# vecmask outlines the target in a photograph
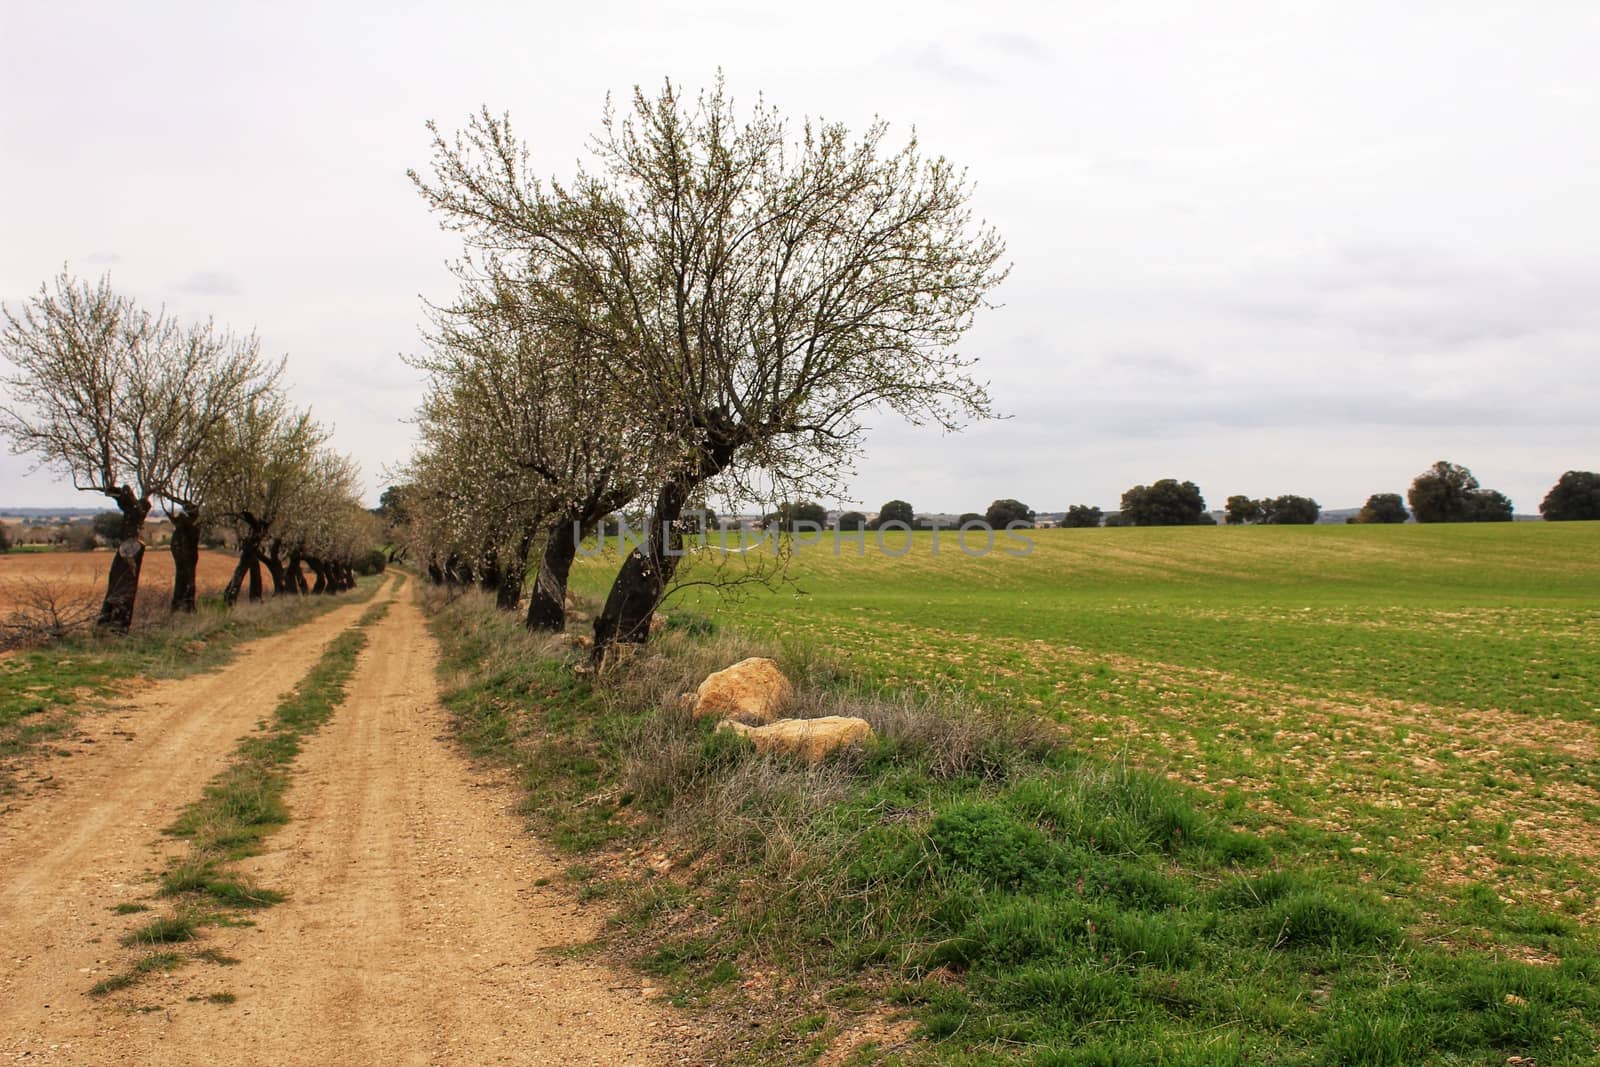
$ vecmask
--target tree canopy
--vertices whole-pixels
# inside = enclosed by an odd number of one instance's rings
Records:
[[[909,502],[896,499],[883,504],[873,524],[875,528],[880,528],[891,522],[903,523],[909,527],[914,526],[916,521],[914,509]]]
[[[1262,522],[1266,524],[1285,525],[1310,525],[1316,523],[1320,515],[1320,506],[1314,499],[1292,494],[1285,494],[1280,496],[1259,501]]]
[[[1540,506],[1541,516],[1549,521],[1600,520],[1600,473],[1572,470],[1564,473],[1546,495]]]
[[[1356,522],[1368,524],[1394,524],[1405,523],[1410,516],[1402,496],[1397,493],[1377,493],[1370,496],[1355,518]]]
[[[803,528],[802,524],[824,529],[827,524],[827,509],[821,505],[810,501],[783,502],[774,512],[764,517],[764,526],[769,529],[779,529],[789,531],[796,531]]]
[[[1499,492],[1481,488],[1476,478],[1468,468],[1441,460],[1415,478],[1406,496],[1414,517],[1418,523],[1494,521],[1509,521],[1514,517],[1511,501]]]
[[[1020,501],[1009,498],[994,500],[986,510],[984,517],[986,522],[995,529],[1003,529],[1014,523],[1022,524],[1031,527],[1035,519],[1035,512]]]
[[[1104,517],[1101,507],[1081,504],[1070,505],[1064,516],[1063,526],[1071,528],[1084,528],[1099,527],[1102,523]]]
[[[1138,485],[1124,492],[1121,499],[1121,517],[1127,525],[1144,526],[1200,525],[1206,513],[1204,497],[1194,482],[1164,478],[1148,486]]]
[[[1261,502],[1244,495],[1233,495],[1227,498],[1225,509],[1225,522],[1230,525],[1251,524],[1261,521],[1263,514]]]

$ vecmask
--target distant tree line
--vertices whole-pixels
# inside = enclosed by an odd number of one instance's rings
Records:
[[[1468,468],[1442,460],[1414,477],[1407,495],[1387,491],[1370,495],[1360,510],[1345,521],[1354,524],[1434,523],[1511,521],[1515,515],[1511,499],[1499,491],[1483,488]],[[1148,485],[1139,484],[1122,493],[1120,511],[1106,514],[1098,506],[1072,504],[1061,517],[1062,527],[1215,525],[1197,484],[1166,477]],[[1239,494],[1228,497],[1223,512],[1227,525],[1311,525],[1321,518],[1321,505],[1310,497],[1293,494],[1256,498]],[[1548,521],[1600,520],[1600,473],[1567,470],[1539,506],[1541,515]],[[1038,516],[1016,500],[996,500],[985,514],[964,513],[958,521],[983,520],[998,528],[1015,519],[1033,524]],[[904,500],[886,504],[876,523],[898,519],[915,528],[924,528]],[[865,516],[853,511],[841,517],[841,528],[854,529],[846,519],[870,526]]]

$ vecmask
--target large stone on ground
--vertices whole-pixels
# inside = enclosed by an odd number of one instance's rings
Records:
[[[761,726],[750,726],[730,719],[721,723],[717,728],[731,730],[751,740],[759,753],[795,755],[815,764],[840,749],[869,740],[873,735],[870,725],[863,719],[855,717],[827,716],[810,719],[783,719]]]
[[[697,689],[692,711],[694,718],[730,719],[757,725],[771,722],[780,716],[792,700],[794,692],[792,685],[773,660],[759,657],[751,657],[707,676]]]

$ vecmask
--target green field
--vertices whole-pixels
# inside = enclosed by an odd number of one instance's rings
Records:
[[[1600,1059],[1600,669],[1600,524],[1512,524],[1438,527],[1099,529],[1036,532],[1031,555],[971,558],[923,533],[857,557],[853,540],[799,549],[781,590],[723,598],[692,580],[668,606],[665,634],[593,685],[570,669],[581,651],[528,636],[484,596],[458,597],[439,610],[450,704],[473,751],[506,759],[526,786],[529,817],[557,846],[585,859],[568,872],[584,897],[613,900],[613,946],[710,1019],[743,1019],[712,1050],[728,1061],[1076,1065],[1590,1064]],[[799,714],[862,714],[880,739],[857,757],[816,769],[764,758],[672,709],[705,672],[752,653],[776,655],[797,683]],[[615,561],[587,559],[574,578],[587,603],[603,592]],[[906,1047],[884,1052],[864,1037],[897,1020],[916,1026]],[[641,854],[670,858],[666,872],[636,862]]]
[[[892,689],[952,687],[999,706],[1028,706],[1067,725],[1077,749],[1127,759],[1217,794],[1243,827],[1297,836],[1305,848],[1363,869],[1392,889],[1415,897],[1434,936],[1486,940],[1507,934],[1465,922],[1454,901],[1488,892],[1507,909],[1534,902],[1588,922],[1600,898],[1600,598],[1600,523],[1050,530],[1033,532],[1031,555],[968,557],[944,534],[935,556],[932,534],[886,535],[883,552],[869,533],[864,557],[855,538],[798,548],[786,571],[793,588],[755,592],[723,605],[703,590],[691,590],[677,601],[741,631],[843,657],[853,674]],[[591,593],[603,590],[606,569],[595,563],[580,578]]]

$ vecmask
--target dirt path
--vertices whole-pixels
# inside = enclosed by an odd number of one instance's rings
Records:
[[[160,833],[221,766],[239,738],[254,728],[317,660],[326,644],[357,618],[365,605],[353,604],[332,611],[290,631],[250,643],[219,672],[156,683],[123,708],[79,719],[74,738],[76,754],[65,762],[51,761],[49,778],[33,782],[29,795],[9,798],[0,818],[0,1054],[34,1049],[45,1034],[85,1033],[83,990],[118,961],[117,935],[131,923],[111,915],[111,906],[146,895]]]
[[[438,701],[433,643],[410,596],[403,596],[371,631],[344,705],[302,751],[287,799],[293,818],[252,865],[262,883],[290,894],[288,902],[258,914],[256,927],[208,930],[205,944],[241,961],[233,967],[196,963],[118,994],[121,1011],[87,1002],[81,975],[66,976],[68,1010],[104,1021],[78,1041],[69,1062],[251,1063],[648,1064],[673,1060],[653,1050],[671,1023],[637,989],[605,968],[560,952],[594,937],[596,925],[557,890],[533,885],[558,873],[560,864],[539,852],[516,817],[506,811],[509,792],[474,775],[446,738],[446,716]],[[238,997],[232,1004],[210,1003],[204,998],[222,992]]]

